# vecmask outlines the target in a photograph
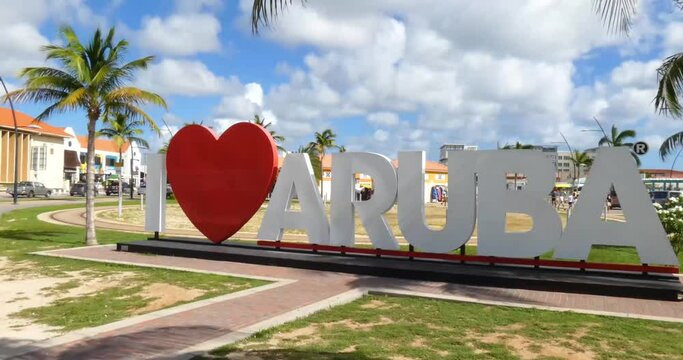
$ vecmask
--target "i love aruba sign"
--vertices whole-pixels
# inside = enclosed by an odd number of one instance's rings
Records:
[[[486,256],[532,258],[553,250],[556,258],[586,260],[593,245],[635,246],[642,263],[668,265],[679,264],[627,148],[599,148],[588,178],[564,230],[559,215],[546,198],[554,186],[555,174],[552,162],[540,152],[525,150],[497,150],[450,152],[448,158],[449,203],[445,226],[438,230],[429,228],[425,222],[424,205],[425,152],[421,151],[399,152],[399,167],[394,169],[389,158],[376,153],[352,152],[333,154],[330,214],[328,219],[307,154],[287,154],[279,174],[276,145],[268,132],[258,125],[238,122],[218,137],[209,129],[199,125],[186,126],[175,135],[169,145],[166,162],[167,174],[179,204],[192,223],[212,242],[220,243],[236,233],[263,205],[268,194],[273,190],[257,236],[262,240],[280,240],[285,229],[304,229],[313,244],[353,247],[355,241],[354,220],[357,213],[374,247],[389,250],[400,247],[383,214],[397,204],[399,228],[409,243],[422,251],[440,253],[450,252],[462,246],[471,238],[476,225],[478,254]],[[602,221],[604,200],[612,185],[618,194],[626,222]],[[368,174],[373,179],[375,192],[369,201],[354,201],[354,173]],[[533,221],[532,229],[525,232],[505,232],[506,213],[526,213]],[[506,173],[524,173],[528,179],[524,190],[507,190]],[[294,197],[298,198],[300,211],[291,211],[290,206]]]

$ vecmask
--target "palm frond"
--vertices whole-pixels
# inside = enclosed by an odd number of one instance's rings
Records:
[[[633,20],[636,14],[637,6],[637,0],[594,0],[594,9],[596,13],[600,15],[601,19],[607,26],[609,32],[620,32],[626,34],[628,34],[632,26]]]
[[[677,149],[679,148],[683,148],[683,131],[682,131],[668,137],[662,144],[659,149],[659,156],[663,161]]]
[[[294,0],[254,0],[251,19],[252,27],[252,34],[258,34],[259,30],[259,26],[269,27],[272,22],[277,18],[278,14],[284,11],[287,6],[292,4]],[[302,6],[307,0],[301,0]]]
[[[683,117],[683,107],[679,99],[683,93],[683,53],[677,53],[665,59],[664,63],[657,69],[659,82],[657,93],[654,100],[656,110],[663,114],[678,117]]]

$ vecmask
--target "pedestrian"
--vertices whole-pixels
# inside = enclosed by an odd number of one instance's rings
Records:
[[[575,199],[574,193],[570,193],[567,198],[567,205],[568,203],[567,212],[568,216],[570,215]]]
[[[557,191],[558,190],[554,189],[553,190],[551,193],[551,203],[553,207],[557,208]]]

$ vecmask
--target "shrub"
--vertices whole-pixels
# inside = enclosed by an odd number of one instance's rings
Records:
[[[675,197],[669,199],[666,203],[662,205],[655,203],[654,205],[661,222],[671,242],[674,251],[678,254],[683,250],[683,197]]]

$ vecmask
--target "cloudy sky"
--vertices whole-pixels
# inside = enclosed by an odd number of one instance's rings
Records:
[[[559,142],[562,131],[574,148],[594,147],[600,137],[595,125],[594,116],[606,127],[631,128],[654,149],[643,159],[643,167],[671,167],[671,159],[661,163],[654,151],[666,136],[683,129],[683,121],[655,115],[652,103],[656,90],[656,68],[667,55],[683,50],[683,13],[669,0],[640,2],[636,22],[629,36],[610,34],[592,9],[592,1],[550,0],[469,1],[465,0],[309,0],[304,8],[296,0],[273,27],[254,37],[250,31],[251,0],[183,0],[169,1],[97,0],[0,0],[2,31],[0,38],[0,74],[15,88],[22,83],[15,75],[21,67],[45,64],[39,46],[60,41],[57,31],[60,24],[69,23],[85,38],[97,27],[116,26],[118,34],[131,42],[130,58],[155,54],[155,63],[136,78],[136,85],[164,94],[169,104],[168,111],[149,109],[155,119],[164,119],[173,130],[189,122],[202,122],[218,131],[258,113],[275,124],[274,128],[287,138],[285,147],[293,149],[311,140],[313,132],[331,128],[338,133],[338,142],[355,151],[375,151],[394,158],[398,150],[428,150],[428,157],[435,159],[442,143],[465,143],[487,148],[514,142],[553,144]],[[85,114],[68,112],[49,120],[56,125],[73,127],[85,133]],[[17,108],[34,116],[40,112],[40,105],[22,104]],[[158,147],[162,139],[151,141]]]

